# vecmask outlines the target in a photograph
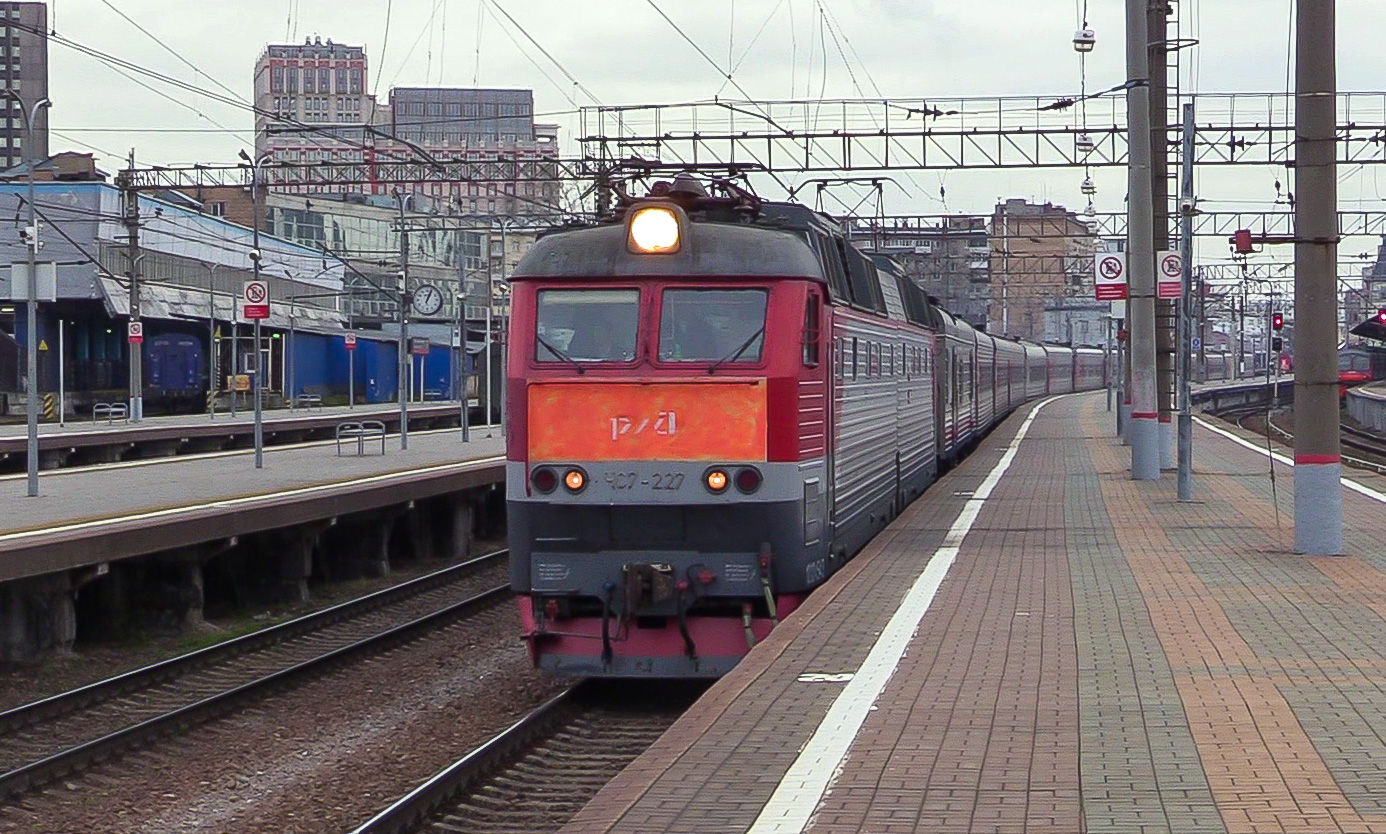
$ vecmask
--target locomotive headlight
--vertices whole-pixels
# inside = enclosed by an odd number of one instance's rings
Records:
[[[713,468],[707,471],[704,476],[705,484],[708,490],[714,493],[720,493],[726,490],[730,482],[729,476],[725,470]]]
[[[546,494],[553,491],[557,485],[557,477],[554,471],[548,468],[537,468],[531,474],[531,482],[535,489],[540,492]]]
[[[680,221],[673,209],[661,206],[648,206],[636,210],[630,220],[628,238],[629,246],[632,251],[647,253],[676,253],[680,247]]]
[[[575,468],[570,468],[565,474],[563,479],[565,488],[570,492],[575,493],[581,492],[586,487],[586,475],[581,469]]]

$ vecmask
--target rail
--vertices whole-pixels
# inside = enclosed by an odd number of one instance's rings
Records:
[[[384,423],[380,421],[367,420],[345,422],[338,425],[336,429],[336,447],[338,457],[342,454],[343,440],[349,444],[354,440],[356,444],[356,454],[360,456],[365,454],[367,440],[373,442],[378,439],[380,443],[380,454],[385,455],[385,441],[386,431]]]
[[[95,403],[92,408],[92,416],[93,422],[97,422],[104,417],[109,425],[118,419],[124,422],[129,423],[128,406],[124,403]]]

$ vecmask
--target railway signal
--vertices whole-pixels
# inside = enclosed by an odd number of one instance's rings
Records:
[[[1282,330],[1284,322],[1283,314],[1280,312],[1272,312],[1272,326],[1273,330],[1278,331]]]
[[[1377,310],[1376,319],[1377,323],[1380,324],[1386,325],[1386,308],[1382,308]]]

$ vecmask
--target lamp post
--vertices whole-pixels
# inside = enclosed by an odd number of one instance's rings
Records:
[[[27,243],[28,279],[26,310],[26,373],[27,461],[27,496],[34,497],[38,496],[38,442],[37,313],[38,282],[37,277],[37,253],[40,245],[35,202],[35,180],[38,158],[31,159],[28,175],[28,239]],[[22,101],[14,91],[6,91],[9,99],[20,104],[20,111],[25,120],[26,146],[31,152],[34,148],[33,125],[39,109],[51,106],[50,99],[43,98],[33,104],[28,112],[23,109]]]
[[[263,468],[263,405],[262,401],[263,375],[261,348],[261,321],[258,317],[254,322],[254,338],[252,370],[252,392],[254,399],[254,425],[255,469]],[[260,166],[272,155],[268,152],[253,160],[242,149],[238,156],[251,165],[252,231],[252,250],[250,254],[254,278],[258,281],[260,277],[261,255],[259,239],[258,186]]]

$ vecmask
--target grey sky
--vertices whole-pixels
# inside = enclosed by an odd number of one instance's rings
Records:
[[[1083,0],[654,0],[721,67],[734,55],[737,82],[754,97],[876,95],[900,97],[1075,93],[1079,86],[1078,59],[1070,44]],[[564,153],[575,153],[573,104],[592,104],[487,4],[472,0],[194,0],[52,0],[54,21],[60,35],[203,86],[210,84],[115,13],[112,4],[182,54],[206,74],[249,98],[254,62],[266,44],[315,36],[367,46],[374,92],[405,83],[533,87],[538,110],[563,126]],[[670,102],[709,98],[722,88],[724,78],[643,0],[500,0],[500,5],[602,103]],[[142,162],[227,161],[250,142],[250,114],[147,80],[182,106],[134,84],[99,62],[55,42],[50,49],[55,148],[96,145],[108,171],[133,146]],[[1203,44],[1188,55],[1188,78],[1201,92],[1284,90],[1291,0],[1183,0],[1184,35],[1197,35]],[[997,197],[1043,197],[1081,209],[1081,172],[924,173],[898,178],[911,195],[889,194],[888,212],[941,212],[937,186],[946,182],[951,211],[987,211]],[[1386,53],[1378,47],[1386,26],[1386,1],[1339,0],[1339,81],[1341,89],[1376,89],[1386,77]],[[1099,45],[1088,61],[1089,91],[1124,81],[1123,0],[1086,0]],[[1228,201],[1272,199],[1274,171],[1247,169],[1209,175],[1199,191]],[[1374,169],[1346,177],[1341,197],[1383,208]],[[1098,210],[1121,210],[1124,172],[1098,171]],[[824,8],[861,61],[852,65],[858,92],[832,38],[819,38]],[[218,122],[241,133],[130,133],[130,127],[215,130]],[[386,44],[386,7],[393,7]]]

